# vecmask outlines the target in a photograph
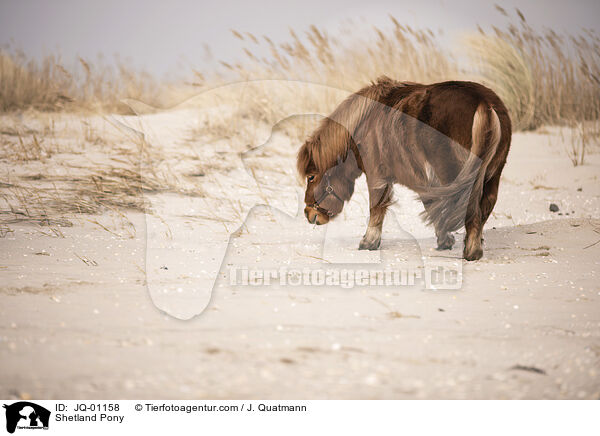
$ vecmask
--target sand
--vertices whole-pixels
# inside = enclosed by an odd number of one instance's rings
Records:
[[[293,157],[298,144],[280,132],[257,141],[258,146],[229,147],[224,141],[207,142],[193,137],[196,118],[186,111],[142,116],[152,144],[163,156],[159,166],[181,175],[181,191],[145,193],[153,213],[121,209],[69,216],[70,228],[25,221],[8,223],[0,243],[0,398],[98,399],[103,398],[430,398],[600,398],[600,287],[598,280],[600,256],[600,153],[591,149],[583,166],[573,167],[567,154],[572,137],[557,128],[515,134],[495,211],[486,226],[484,259],[474,263],[460,260],[461,242],[452,251],[436,252],[433,231],[418,220],[422,208],[409,191],[397,188],[397,202],[385,224],[380,252],[358,252],[358,243],[365,228],[367,206],[365,180],[359,180],[356,194],[341,216],[326,226],[310,226],[298,210],[302,191],[294,174]],[[415,268],[422,272],[430,265],[445,265],[460,271],[460,289],[434,288],[417,280],[413,286],[334,286],[274,283],[254,286],[231,282],[232,270]],[[64,147],[47,160],[21,163],[2,159],[2,169],[14,181],[27,175],[85,172],[85,162],[107,160],[107,144],[96,141],[79,154],[76,146]],[[109,139],[116,119],[86,119]],[[79,120],[59,119],[64,125],[59,141],[76,143],[76,131],[66,128]],[[117,120],[131,126],[139,119],[124,117]],[[548,210],[552,202],[559,207],[558,213]]]

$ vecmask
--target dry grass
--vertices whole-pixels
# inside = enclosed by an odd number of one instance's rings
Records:
[[[496,90],[505,101],[510,109],[517,130],[532,129],[548,124],[559,124],[564,125],[600,119],[600,39],[596,33],[585,29],[579,34],[558,34],[553,30],[537,31],[530,26],[521,12],[517,8],[516,13],[517,24],[509,23],[506,30],[495,28],[491,34],[479,29],[479,33],[466,39],[465,48],[478,67],[477,71],[483,80]],[[509,13],[497,5],[499,12],[510,18]]]
[[[517,129],[531,129],[546,124],[566,124],[573,121],[596,120],[600,115],[600,39],[593,31],[583,30],[577,34],[559,34],[552,30],[538,31],[532,28],[518,9],[511,14],[497,5],[498,12],[508,17],[505,29],[495,28],[490,32],[480,31],[465,38],[460,48],[472,61],[470,65],[459,62],[432,30],[414,29],[391,16],[389,26],[374,27],[370,33],[357,33],[351,23],[343,34],[356,36],[335,37],[314,25],[302,33],[291,30],[288,41],[277,43],[267,37],[232,29],[232,35],[244,43],[242,59],[235,63],[221,62],[223,71],[190,71],[190,80],[173,83],[159,82],[148,74],[137,72],[121,61],[110,67],[101,57],[95,62],[79,58],[71,68],[65,68],[59,56],[49,56],[37,63],[16,50],[6,49],[0,51],[0,111],[23,110],[27,108],[42,110],[79,110],[83,108],[98,111],[126,112],[130,109],[121,102],[125,98],[144,102],[147,108],[170,106],[199,91],[203,92],[231,82],[265,79],[295,80],[352,92],[383,74],[403,81],[428,82],[467,78],[484,81],[499,92],[509,107]],[[304,92],[298,96],[296,89],[279,86],[274,89],[255,89],[244,92],[245,105],[225,119],[219,120],[206,127],[218,133],[235,133],[219,127],[241,118],[269,124],[280,120],[291,101],[303,101],[302,105],[328,113],[339,101],[339,92]],[[235,104],[241,96],[223,93],[222,100]]]
[[[56,111],[60,110],[123,113],[130,113],[130,108],[121,101],[126,98],[135,98],[156,106],[167,106],[177,103],[190,94],[192,88],[182,83],[159,83],[149,74],[137,71],[118,59],[114,65],[105,62],[101,56],[96,62],[77,57],[76,63],[72,67],[66,68],[58,56],[50,55],[39,61],[29,59],[20,51],[7,48],[0,50],[0,112],[33,109],[44,111]]]
[[[34,183],[23,178],[17,183],[1,182],[3,205],[0,209],[0,221],[6,224],[26,221],[46,225],[70,226],[70,217],[75,214],[100,214],[107,210],[127,210],[150,211],[143,193],[147,194],[170,191],[177,191],[177,187],[170,184],[168,180],[152,177],[138,170],[112,168],[108,170],[97,170],[94,174],[81,177],[57,177],[37,175],[33,177]]]
[[[181,179],[169,171],[164,150],[157,150],[135,135],[125,135],[125,145],[116,143],[86,120],[92,113],[148,113],[162,107],[170,107],[193,94],[198,95],[185,104],[214,108],[191,134],[196,138],[221,139],[234,154],[267,141],[273,126],[292,114],[327,114],[347,95],[381,75],[386,75],[400,80],[428,83],[445,80],[468,79],[482,81],[498,92],[509,107],[516,129],[533,129],[545,124],[557,124],[572,128],[575,135],[568,153],[573,165],[582,165],[591,145],[597,145],[600,137],[600,40],[596,34],[585,30],[576,35],[558,34],[551,30],[539,32],[531,28],[518,10],[512,14],[498,8],[509,20],[504,29],[481,30],[464,38],[458,56],[466,54],[472,63],[467,65],[441,44],[439,36],[429,30],[414,29],[391,17],[389,26],[374,28],[368,33],[342,39],[314,26],[301,33],[291,30],[288,41],[276,43],[267,36],[258,36],[233,30],[231,34],[245,44],[243,59],[233,64],[223,62],[221,72],[191,71],[191,80],[165,83],[118,62],[113,67],[101,60],[93,62],[79,58],[68,69],[58,56],[49,56],[37,63],[11,48],[0,50],[0,112],[44,118],[43,114],[31,111],[75,113],[79,120],[79,132],[74,144],[67,145],[50,116],[40,128],[33,129],[18,121],[0,126],[0,163],[5,164],[0,179],[0,236],[10,234],[8,224],[23,220],[48,225],[59,235],[58,226],[68,225],[73,214],[97,214],[107,210],[145,210],[148,206],[142,193],[176,192],[202,196],[201,189],[186,191]],[[70,153],[85,153],[91,150],[111,157],[111,164],[93,165],[77,171],[67,168],[64,176],[43,170],[63,164],[55,157]],[[215,160],[205,163],[203,156],[195,156],[201,169],[192,174],[193,179],[218,186],[213,175],[230,171],[232,162]],[[319,117],[295,117],[280,125],[281,130],[297,144],[313,129]],[[10,166],[37,165],[43,165],[28,175],[14,176]],[[274,151],[287,156],[295,149]]]
[[[229,94],[230,99],[243,100],[231,116],[212,123],[209,130],[241,139],[239,132],[246,136],[249,123],[272,125],[293,114],[304,114],[311,113],[326,114],[332,111],[342,98],[382,75],[410,81],[433,82],[462,76],[454,59],[438,42],[434,33],[429,30],[417,30],[399,23],[395,18],[391,17],[391,29],[374,28],[372,33],[359,39],[339,39],[331,36],[324,30],[312,25],[301,39],[294,30],[290,30],[290,40],[277,44],[266,36],[258,37],[252,34],[232,30],[233,35],[247,44],[244,50],[245,60],[235,64],[222,63],[229,77],[240,82],[263,80],[279,80],[274,83],[249,82],[241,94],[232,90]],[[299,118],[297,123],[288,123],[288,134],[298,139],[303,137],[314,128],[314,122],[306,125],[306,119]],[[231,130],[232,117],[235,121],[236,131]],[[227,90],[223,90],[221,101],[226,98]],[[258,53],[269,53],[268,58]]]
[[[17,124],[11,128],[4,126],[0,151],[0,223],[4,230],[10,224],[26,222],[35,223],[52,228],[71,226],[74,217],[81,214],[95,215],[110,211],[123,217],[121,210],[152,212],[151,206],[147,200],[147,195],[165,192],[182,192],[180,184],[174,175],[157,166],[163,159],[160,151],[155,149],[140,136],[129,132],[113,134],[114,143],[108,144],[101,140],[91,123],[84,122],[81,130],[63,126],[58,132],[46,133],[46,146],[38,140],[45,133]],[[104,162],[80,158],[81,152],[77,147],[95,155],[99,159],[106,158]],[[70,147],[65,145],[65,137],[76,142]],[[17,174],[11,169],[15,163],[21,166]],[[59,150],[56,145],[63,142],[63,149]],[[193,195],[201,195],[201,190],[196,190]],[[53,159],[56,152],[59,160]],[[74,159],[76,165],[69,163]]]
[[[569,124],[569,127],[573,133],[569,148],[567,149],[567,153],[574,167],[575,166],[584,165],[586,154],[592,150],[597,150],[600,145],[600,120],[591,121],[573,122]]]
[[[222,63],[230,78],[241,81],[264,79],[290,80],[325,86],[301,87],[296,84],[277,83],[261,86],[249,85],[241,92],[223,90],[220,101],[236,101],[239,105],[235,112],[214,120],[204,131],[248,141],[248,131],[252,123],[272,125],[291,113],[328,113],[341,101],[340,91],[352,92],[381,75],[388,75],[399,80],[426,83],[456,79],[481,81],[497,91],[509,107],[515,130],[531,130],[546,124],[572,126],[600,118],[600,39],[593,31],[583,30],[578,34],[558,34],[552,30],[539,32],[532,28],[518,9],[511,15],[499,6],[498,11],[509,19],[505,29],[493,28],[491,32],[480,31],[466,36],[455,52],[470,59],[470,65],[457,60],[452,52],[442,46],[438,37],[431,30],[418,30],[402,24],[392,16],[388,27],[371,29],[373,33],[343,40],[330,36],[325,30],[312,26],[301,37],[291,29],[289,41],[277,44],[268,38],[232,30],[234,37],[246,43],[243,61],[234,64]],[[315,126],[296,125],[287,133],[300,139]],[[268,52],[269,56],[259,55]]]

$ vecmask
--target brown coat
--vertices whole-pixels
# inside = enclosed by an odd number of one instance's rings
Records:
[[[359,248],[374,249],[379,247],[383,218],[391,199],[393,183],[399,183],[415,191],[425,205],[424,219],[435,226],[439,249],[450,248],[454,241],[451,232],[465,225],[466,232],[464,256],[471,261],[482,256],[481,241],[482,229],[496,201],[500,174],[506,161],[511,139],[511,124],[506,107],[494,92],[480,84],[469,82],[448,82],[426,85],[398,82],[383,76],[373,84],[360,90],[341,103],[301,147],[298,156],[298,171],[308,178],[305,200],[306,204],[305,214],[310,222],[323,224],[339,213],[353,192],[355,179],[364,171],[369,188],[371,215],[368,228]]]

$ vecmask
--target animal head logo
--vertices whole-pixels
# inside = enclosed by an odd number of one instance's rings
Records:
[[[6,410],[6,429],[10,434],[14,433],[17,428],[22,429],[48,429],[51,412],[43,407],[31,402],[22,401],[7,405],[2,405]]]
[[[459,256],[424,256],[421,244],[429,250],[429,236],[412,236],[421,229],[411,221],[409,227],[394,217],[398,210],[393,199],[395,178],[379,174],[379,170],[399,167],[403,185],[416,193],[426,222],[434,226],[438,249],[451,249],[454,243],[452,232],[464,224],[474,178],[483,183],[482,159],[433,126],[419,120],[416,113],[401,106],[390,107],[382,96],[387,88],[410,92],[412,86],[383,79],[355,94],[325,86],[295,81],[273,80],[240,82],[205,91],[156,117],[148,116],[158,110],[133,100],[126,101],[136,117],[111,116],[111,123],[143,145],[140,149],[174,150],[154,160],[145,152],[140,152],[140,174],[155,174],[157,168],[176,168],[180,163],[181,142],[188,146],[194,163],[198,156],[213,156],[218,165],[205,165],[199,170],[182,165],[180,169],[188,174],[185,197],[147,191],[144,200],[149,206],[145,219],[144,249],[146,282],[152,301],[159,309],[176,318],[189,319],[203,312],[208,307],[214,287],[227,286],[228,273],[251,258],[253,263],[263,261],[265,269],[311,267],[312,259],[356,269],[359,264],[378,264],[381,270],[419,267],[434,270],[444,262],[457,280],[435,285],[425,282],[425,289],[460,289],[462,264]],[[208,141],[202,134],[187,135],[212,122],[210,107],[239,95],[236,107],[251,109],[256,102],[252,95],[271,95],[279,88],[295,95],[326,95],[342,103],[332,114],[323,113],[321,106],[311,99],[298,99],[250,136],[250,140],[224,147],[221,140]],[[383,162],[373,146],[366,151],[365,145],[373,142],[373,131],[397,140],[385,144],[409,144]],[[389,244],[380,251],[383,217],[394,229],[395,241],[392,249]],[[402,103],[413,109],[427,103],[427,91],[420,88]],[[358,224],[363,228],[367,219],[369,224],[362,239],[353,233]],[[366,175],[367,191],[354,183],[362,174]],[[337,226],[306,226],[306,221],[312,224],[325,224],[337,219]],[[476,237],[473,250],[478,256],[481,238]],[[471,137],[471,127],[464,125],[464,137]],[[305,132],[298,137],[287,135],[289,131]],[[253,233],[259,233],[258,241],[248,242]],[[489,120],[487,112],[474,118]],[[406,172],[400,168],[398,162],[410,166]],[[415,141],[413,137],[417,132],[424,141]],[[421,142],[433,150],[417,148]],[[353,237],[351,252],[346,244]],[[453,170],[445,171],[449,161]],[[294,165],[301,177],[298,181]]]

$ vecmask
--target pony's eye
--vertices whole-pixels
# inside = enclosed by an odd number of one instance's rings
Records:
[[[315,177],[314,175],[311,175],[307,177],[308,182],[312,182],[313,181]]]

